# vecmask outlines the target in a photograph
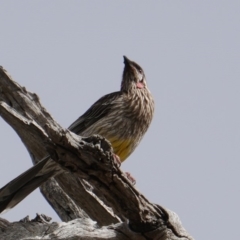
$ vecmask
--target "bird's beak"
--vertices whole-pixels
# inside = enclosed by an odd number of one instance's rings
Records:
[[[124,64],[126,65],[130,65],[131,64],[131,60],[130,60],[125,56],[123,56],[124,60]]]

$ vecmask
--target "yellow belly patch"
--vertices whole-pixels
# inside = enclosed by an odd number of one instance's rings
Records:
[[[129,140],[122,140],[111,138],[112,139],[107,139],[111,142],[113,149],[114,153],[120,157],[122,163],[132,152],[132,141],[128,139]]]

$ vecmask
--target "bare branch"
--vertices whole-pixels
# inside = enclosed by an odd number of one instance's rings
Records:
[[[182,227],[180,222],[176,216],[171,212],[159,206],[152,204],[134,188],[119,168],[113,163],[112,149],[108,141],[100,136],[93,136],[85,138],[76,135],[68,130],[62,128],[41,105],[38,96],[29,92],[12,80],[5,70],[0,68],[0,113],[2,117],[8,124],[14,128],[28,150],[33,162],[37,162],[45,156],[50,154],[52,163],[58,174],[55,178],[49,179],[41,188],[42,193],[58,214],[62,220],[66,221],[81,218],[68,223],[55,224],[41,223],[41,225],[31,237],[36,236],[41,230],[41,234],[49,237],[53,233],[56,239],[73,239],[75,235],[87,239],[80,234],[86,231],[89,239],[93,238],[98,239],[107,239],[104,234],[107,233],[114,239],[121,239],[131,233],[126,239],[141,239],[140,236],[146,235],[145,239],[151,236],[151,239],[179,239],[184,236],[187,239],[192,239]],[[5,233],[10,229],[19,228],[22,223],[9,224],[5,229]],[[63,228],[68,234],[63,234]],[[5,236],[0,234],[1,240]],[[97,221],[97,225],[92,221]],[[62,233],[61,237],[58,233]],[[97,232],[99,234],[94,237]]]

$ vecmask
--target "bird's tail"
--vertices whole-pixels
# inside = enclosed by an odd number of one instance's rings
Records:
[[[58,168],[57,164],[47,156],[42,160],[38,163],[11,181],[2,188],[0,190],[0,213],[7,210],[12,208],[20,202],[33,191],[43,183],[47,180],[53,176],[58,172],[56,168]]]

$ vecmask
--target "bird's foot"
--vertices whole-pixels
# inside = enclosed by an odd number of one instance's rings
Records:
[[[134,177],[133,178],[129,172],[125,172],[125,175],[132,185],[135,185],[136,183],[136,181]]]
[[[119,156],[113,153],[114,162],[119,168],[121,165],[121,160]]]

